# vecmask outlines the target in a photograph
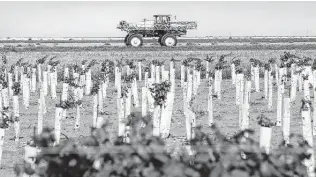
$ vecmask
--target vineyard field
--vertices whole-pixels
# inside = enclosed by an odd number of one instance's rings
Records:
[[[191,57],[204,59],[207,54],[219,56],[225,54],[232,53],[227,59],[228,63],[234,56],[241,60],[241,65],[246,66],[249,62],[249,58],[255,58],[267,63],[270,57],[278,58],[283,54],[284,50],[272,50],[212,51],[197,51],[193,50],[189,51],[153,51],[138,50],[134,51],[117,51],[53,52],[49,51],[41,52],[5,52],[8,61],[8,65],[15,63],[21,58],[26,62],[35,64],[37,59],[47,55],[52,56],[56,56],[56,60],[60,61],[60,65],[58,65],[58,72],[63,72],[62,66],[77,63],[78,65],[84,60],[90,60],[94,59],[100,63],[105,59],[114,60],[118,60],[122,58],[125,60],[135,60],[144,59],[144,65],[155,59],[165,61],[165,68],[169,68],[169,62],[171,58],[175,58],[175,71],[176,83],[174,105],[172,114],[171,131],[170,137],[166,140],[167,148],[181,147],[186,139],[185,117],[183,113],[183,100],[182,89],[180,85],[180,67],[182,60]],[[1,176],[6,177],[14,176],[13,168],[15,164],[22,164],[21,158],[24,154],[24,147],[26,142],[31,139],[37,125],[38,101],[38,97],[37,93],[31,93],[30,100],[30,105],[27,110],[22,103],[22,99],[20,96],[20,127],[21,133],[20,141],[18,145],[14,142],[15,133],[12,125],[6,130],[3,148]],[[214,99],[213,103],[214,107],[214,122],[226,136],[231,136],[239,131],[238,120],[238,107],[236,106],[235,97],[236,93],[235,88],[230,78],[230,68],[223,71],[222,94],[222,99]],[[92,118],[93,96],[83,96],[83,107],[81,111],[80,130],[74,130],[75,124],[76,109],[67,110],[67,119],[62,119],[61,130],[61,140],[68,138],[72,138],[79,139],[89,135],[92,122]],[[255,130],[254,139],[259,140],[259,126],[256,119],[260,114],[264,114],[276,121],[277,113],[277,87],[273,86],[273,108],[270,112],[268,109],[268,101],[264,97],[263,89],[264,85],[263,78],[260,78],[260,93],[252,92],[250,99],[250,128]],[[198,94],[194,101],[193,108],[196,113],[196,125],[202,125],[205,132],[213,133],[208,126],[207,117],[208,89],[206,81],[203,75],[201,83],[198,89]],[[106,114],[103,116],[109,125],[109,130],[113,136],[117,135],[118,129],[118,125],[116,95],[114,80],[110,78],[110,82],[104,102],[104,109]],[[303,92],[298,92],[296,100],[291,106],[291,123],[290,132],[295,133],[302,134],[302,123],[300,111]],[[62,90],[62,82],[58,82],[57,89],[57,99],[51,99],[49,93],[46,99],[47,112],[44,117],[43,122],[44,127],[54,127],[55,109],[55,104],[59,103]],[[282,131],[282,127],[273,127],[271,147],[276,148],[279,143],[283,140]],[[288,51],[298,56],[304,56],[311,57],[316,56],[316,50],[291,50]],[[137,81],[138,87],[139,102],[141,103],[141,89],[144,85],[144,81]],[[289,86],[286,84],[284,96],[289,96]],[[131,112],[141,112],[141,107],[135,108],[133,107]],[[94,69],[92,74],[100,69]],[[311,97],[315,96],[311,93]]]

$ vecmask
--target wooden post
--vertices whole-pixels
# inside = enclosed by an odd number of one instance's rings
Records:
[[[0,112],[2,112],[3,110],[2,84],[0,84]],[[0,115],[0,119],[2,118],[2,115]],[[0,158],[0,161],[1,161],[1,158]],[[0,164],[0,165],[2,165]],[[1,166],[0,167],[1,168]]]
[[[51,73],[50,75],[51,69],[51,65],[47,65],[47,71],[48,75],[47,76],[48,86],[50,86],[51,82]]]
[[[160,124],[161,110],[161,106],[159,105],[155,105],[153,119],[153,136],[158,136],[156,137],[160,136]]]
[[[187,96],[188,84],[189,83],[185,82],[183,84],[183,112],[185,116],[186,117],[187,117],[188,107],[188,103],[187,99],[188,101]]]
[[[260,129],[260,148],[264,148],[267,154],[271,153],[270,152],[271,141],[272,133],[272,128],[270,127],[265,127],[261,126]]]
[[[85,80],[85,74],[81,74],[79,77],[79,99],[82,100],[84,95]]]
[[[157,66],[156,67],[156,72],[155,70],[156,77],[156,81],[155,79],[156,83],[160,83],[160,72],[159,68],[161,67]]]
[[[268,75],[269,71],[267,70],[265,70],[264,73],[264,89],[265,99],[268,99]]]
[[[310,158],[305,160],[305,162],[304,162],[307,168],[308,176],[315,176],[314,168],[315,166],[315,162],[313,146],[313,138],[312,131],[311,127],[312,127],[311,123],[310,112],[310,105],[307,103],[303,103],[301,112],[303,124],[303,137],[311,147],[306,152],[312,156]]]
[[[142,117],[148,116],[147,115],[147,88],[146,87],[142,87]]]
[[[103,107],[103,103],[102,88],[100,84],[98,91],[98,111],[99,113],[103,113],[104,112]]]
[[[181,65],[181,87],[183,87],[184,80],[185,76],[185,69],[184,65]]]
[[[284,98],[284,108],[283,125],[283,137],[286,144],[289,144],[290,128],[290,98]]]
[[[42,102],[42,108],[43,114],[46,114],[47,112],[45,99],[45,95],[44,82],[40,83],[42,84],[42,87],[40,87],[44,90],[42,90],[42,94],[40,94],[41,104]]]
[[[154,111],[154,99],[150,91],[149,90],[150,87],[152,87],[153,81],[154,80],[150,79],[148,81],[147,93],[148,105],[148,109],[150,113],[153,113]]]
[[[131,97],[132,95],[131,88],[128,88],[127,95],[125,102],[125,119],[126,121],[131,112]]]
[[[297,79],[298,75],[296,74],[292,74],[291,79],[291,91],[290,95],[291,99],[291,102],[294,102],[296,97],[297,87]]]
[[[212,84],[210,80],[209,86],[208,101],[208,125],[211,126],[214,124],[213,111],[213,103],[212,99],[213,101],[212,94]]]
[[[171,86],[171,90],[174,94],[175,86],[175,69],[171,69],[170,72],[170,78]]]
[[[268,108],[271,112],[272,108],[273,94],[273,77],[271,73],[272,73],[270,69],[268,76],[269,78],[268,83],[269,81],[268,85],[269,89],[268,87],[268,98],[269,96],[268,101]]]
[[[205,79],[207,79],[208,81],[209,77],[209,61],[204,62],[206,63],[206,70]]]
[[[103,117],[97,117],[96,129],[97,128],[102,128],[102,126],[104,123],[105,122]]]
[[[124,119],[125,121],[124,116],[125,118],[124,111],[124,99],[120,97],[121,98],[117,98],[117,105],[118,109],[117,107],[118,113],[118,136],[122,137],[123,135],[124,137],[125,131],[125,126]]]
[[[191,139],[195,138],[195,133],[194,129],[196,126],[196,120],[195,113],[191,110],[189,108],[188,113],[188,117],[189,117],[187,121],[189,121],[188,124],[190,124],[190,133],[187,137],[187,140],[193,140]]]
[[[94,94],[96,95],[93,95],[93,119],[92,126],[95,127],[96,127],[96,123],[98,114],[98,94]]]
[[[12,73],[9,72],[8,75],[8,89],[10,90],[8,90],[10,97],[11,99],[13,95],[12,85],[13,87]]]
[[[60,107],[56,107],[55,120],[55,143],[57,146],[60,142],[61,126],[61,122],[63,110],[64,109]]]
[[[236,104],[238,107],[240,103],[241,105],[241,98],[240,91],[242,87],[242,80],[243,74],[239,73],[236,75]]]
[[[249,65],[251,66],[251,81],[254,81],[255,79],[255,75],[254,68],[253,64]]]
[[[220,77],[219,74],[219,70],[215,69],[215,78],[214,87],[214,91],[217,96],[218,99],[220,99],[220,89],[219,91],[220,85],[219,87],[220,81],[219,82]]]
[[[306,67],[307,70],[309,83],[312,85],[313,85],[313,79],[312,70],[311,66],[306,66],[307,68]]]
[[[2,169],[2,162],[1,164],[2,160],[2,156],[3,148],[4,141],[5,129],[4,128],[0,128],[0,166]]]
[[[117,98],[121,98],[122,97],[121,93],[122,95],[121,88],[121,72],[122,71],[118,70],[117,77],[117,83],[116,87],[117,91]]]
[[[107,91],[107,83],[105,80],[101,82],[103,83],[100,85],[102,89],[102,95],[103,99],[106,99]]]
[[[312,74],[313,76],[313,87],[315,90],[316,86],[316,70],[313,70]]]
[[[32,92],[35,93],[36,89],[36,81],[37,83],[36,76],[36,68],[32,68],[32,70],[31,83],[32,83],[31,88]]]
[[[20,115],[19,117],[19,99],[18,95],[13,95],[13,112],[14,118],[15,118],[19,119]],[[19,141],[20,133],[20,127],[19,120],[15,120],[14,122],[15,136],[15,142],[18,142]]]
[[[313,111],[314,109],[313,114],[313,134],[315,137],[316,133],[316,85],[314,85],[313,90],[314,98],[313,103],[314,101],[313,106]],[[316,84],[315,80],[314,83],[315,84]]]
[[[86,80],[85,87],[85,93],[86,95],[90,95],[91,93],[91,86],[92,82],[91,77],[91,69],[89,68],[87,72],[85,74],[85,80],[86,78],[85,82]],[[115,75],[115,82],[117,78],[116,78],[117,76]],[[118,67],[114,68],[117,69],[117,68]],[[117,84],[116,82],[115,85]]]
[[[8,91],[8,87],[4,88],[2,88],[2,95],[3,103],[3,107],[8,108],[9,106],[9,98]]]
[[[242,128],[243,120],[244,110],[243,112],[244,108],[244,98],[243,100],[244,94],[244,85],[245,87],[244,78],[244,74],[240,74],[240,90],[239,88],[240,94],[239,92],[240,101],[238,106],[239,110],[239,126],[241,130]]]
[[[174,62],[172,61],[170,61],[168,73],[169,73],[169,75],[168,79],[171,83],[172,85],[172,73],[174,76]]]
[[[167,106],[168,104],[166,116],[167,117],[166,122],[166,128],[165,130],[167,131],[163,132],[166,134],[164,134],[164,138],[166,138],[170,135],[170,131],[171,123],[172,115],[174,100],[174,92],[171,90],[167,95]]]
[[[302,75],[300,72],[298,75],[298,81],[299,91],[301,92],[303,89],[303,82]]]
[[[50,78],[51,84],[50,82],[51,90],[51,95],[52,99],[56,99],[57,97],[56,89],[55,74],[56,73],[52,72],[50,74]]]
[[[14,78],[15,82],[17,82],[19,81],[19,68],[20,70],[19,66],[15,66],[14,70],[14,74],[15,80]]]
[[[197,94],[197,73],[195,69],[193,69],[192,82],[192,88],[193,90],[192,91],[194,96],[198,95]]]
[[[26,77],[24,79],[24,87],[23,87],[25,94],[25,101],[24,99],[25,108],[28,108],[29,107],[30,97],[30,81],[29,83],[30,78]]]
[[[257,67],[254,67],[255,81],[255,88],[256,92],[260,92],[260,85],[259,70],[259,66],[255,66]]]
[[[243,111],[241,125],[241,130],[244,130],[249,128],[249,110],[250,106],[249,102],[250,100],[251,84],[251,80],[246,80],[244,88],[243,104],[242,111]],[[248,135],[245,136],[248,137]]]
[[[233,62],[231,65],[231,70],[232,80],[232,84],[235,85],[236,81],[236,76],[235,65]]]
[[[282,124],[282,113],[283,103],[282,105],[283,101],[283,96],[284,84],[282,80],[281,80],[278,85],[278,90],[277,105],[277,119],[276,126],[281,126]]]
[[[139,107],[138,92],[137,83],[136,78],[133,78],[132,89],[133,100],[133,104],[136,108]]]
[[[131,73],[131,69],[128,64],[127,66],[126,64],[126,71],[127,75],[130,75]]]
[[[303,81],[304,87],[304,97],[306,100],[310,100],[310,93],[309,84],[309,80],[307,79]]]
[[[146,70],[145,75],[144,82],[144,86],[147,87],[148,85],[148,72]]]
[[[40,98],[38,100],[39,104],[38,119],[38,127],[37,131],[38,129],[37,133],[40,134],[42,133],[43,127],[43,121],[44,107],[43,102],[44,100],[42,99],[44,95],[44,92],[42,87],[40,87]]]
[[[276,83],[278,86],[279,82],[279,68],[277,64],[275,63],[274,67],[275,65],[275,73]]]
[[[190,140],[192,136],[192,124],[189,113],[189,108],[188,110],[189,104],[189,99],[187,98],[188,94],[187,93],[189,89],[189,84],[186,82],[184,82],[183,92],[183,96],[184,102],[183,100],[184,106],[183,104],[184,108],[184,111],[186,128],[186,135],[188,136],[186,136],[188,140]]]
[[[142,72],[141,61],[139,61],[138,64],[138,77],[140,82],[142,79],[142,74],[141,70]]]
[[[169,134],[169,131],[168,133],[166,129],[167,127],[168,119],[168,115],[167,111],[168,111],[167,109],[169,105],[168,104],[168,96],[166,101],[164,105],[161,106],[161,113],[160,120],[159,131],[161,138],[167,138]]]
[[[80,127],[80,121],[81,115],[80,111],[81,105],[77,104],[76,107],[76,118],[75,125],[75,129],[79,129]]]
[[[219,89],[218,87],[219,91],[219,99],[221,99],[221,90],[222,76],[222,69],[220,69],[219,72],[219,84],[218,85]]]
[[[68,83],[63,83],[62,94],[61,99],[62,101],[66,101],[68,96]]]
[[[187,88],[188,86],[187,93],[187,102],[189,103],[192,98],[192,75],[189,71],[188,77],[188,81]]]
[[[155,67],[151,62],[151,68],[150,72],[151,72],[150,78],[152,79],[153,83],[156,83],[155,78],[156,78],[155,73]]]
[[[42,75],[42,64],[37,64],[37,69],[38,79],[39,83],[42,83],[43,80]]]
[[[47,71],[43,71],[43,85],[44,95],[47,96],[48,94],[48,78]]]

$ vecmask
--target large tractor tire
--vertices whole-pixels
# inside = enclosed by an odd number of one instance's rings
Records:
[[[176,36],[175,36],[171,34],[166,34],[162,37],[161,42],[163,46],[164,46],[173,47],[171,46],[176,46],[177,44],[177,40]]]
[[[163,46],[162,39],[163,36],[159,36],[158,41],[158,43],[162,46]]]
[[[126,46],[130,46],[130,43],[128,41],[128,37],[131,35],[127,34],[124,40],[124,44],[125,42]]]
[[[127,40],[127,41],[129,44],[130,45],[134,47],[139,47],[143,45],[143,40],[141,35],[135,34],[133,34],[129,36]]]

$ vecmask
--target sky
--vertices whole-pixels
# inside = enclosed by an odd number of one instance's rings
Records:
[[[143,19],[152,19],[154,14],[170,14],[176,16],[177,21],[197,21],[198,25],[198,29],[188,31],[187,37],[221,36],[316,36],[316,1],[283,1],[279,2],[275,1],[208,1],[203,1],[199,2],[195,1],[133,1],[97,1],[93,2],[71,1],[34,1],[10,2],[0,1],[0,37],[124,37],[127,33],[116,28],[120,20],[126,20],[127,22],[138,23]]]

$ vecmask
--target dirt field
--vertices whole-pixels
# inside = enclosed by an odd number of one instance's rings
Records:
[[[19,58],[23,58],[31,63],[35,63],[35,60],[46,55],[55,56],[60,60],[62,65],[76,62],[80,63],[84,59],[95,59],[98,61],[105,59],[118,59],[122,58],[129,59],[144,59],[148,60],[157,59],[169,61],[173,57],[177,60],[182,60],[188,57],[194,57],[205,58],[206,54],[214,54],[218,56],[232,52],[232,56],[240,58],[245,66],[251,57],[266,61],[271,57],[278,57],[285,51],[281,50],[243,50],[241,51],[138,51],[124,51],[70,52],[8,52],[6,53],[9,64],[16,62]],[[14,135],[14,130],[12,125],[5,133],[4,147],[2,159],[2,169],[0,169],[0,176],[5,177],[9,177],[14,176],[13,170],[14,164],[18,164],[22,163],[23,153],[23,146],[31,137],[37,124],[37,113],[38,109],[37,100],[37,95],[31,93],[30,107],[26,110],[22,104],[22,98],[20,98],[20,108],[21,138],[19,144],[15,144],[13,139]],[[214,100],[214,121],[224,133],[229,136],[238,131],[238,109],[235,103],[235,89],[230,80],[224,80],[222,83],[222,100]],[[67,118],[62,121],[62,133],[70,138],[79,138],[89,135],[90,131],[89,127],[92,123],[92,96],[85,96],[83,102],[83,107],[81,117],[81,126],[80,130],[74,130],[75,118],[75,110],[71,110],[67,111]],[[171,137],[166,140],[168,145],[180,146],[185,139],[185,121],[183,113],[182,88],[180,88],[180,81],[176,80],[177,85],[175,94],[175,101],[172,119],[171,132]],[[263,82],[261,79],[261,93],[251,93],[250,108],[250,127],[256,131],[255,137],[258,141],[259,133],[259,126],[257,125],[256,118],[259,114],[263,113],[268,116],[276,119],[276,87],[272,88],[274,89],[273,111],[268,111],[268,102],[263,97]],[[117,134],[118,123],[116,105],[116,93],[114,93],[114,85],[109,85],[107,98],[104,101],[105,110],[108,114],[106,118],[110,125],[110,131],[113,135]],[[203,80],[198,92],[197,103],[193,107],[205,113],[201,117],[197,117],[197,125],[203,125],[205,130],[209,131],[207,124],[207,100],[208,88]],[[298,93],[295,103],[291,105],[291,132],[296,133],[302,133],[302,123],[300,113],[300,102],[303,93]],[[55,105],[59,100],[53,100],[48,96],[46,100],[47,109],[47,113],[44,118],[44,126],[54,127]],[[282,139],[282,129],[278,127],[273,128],[272,147],[276,148],[278,144]],[[312,57],[316,55],[316,50],[291,50],[290,53]],[[176,76],[180,74],[180,62],[176,64]],[[61,83],[59,83],[57,91],[58,99],[61,92]],[[139,96],[141,93],[142,81],[138,85]],[[140,108],[134,108],[131,110],[140,111]],[[165,68],[168,68],[168,61]],[[288,88],[285,94],[288,95]],[[64,135],[61,139],[65,139]]]

